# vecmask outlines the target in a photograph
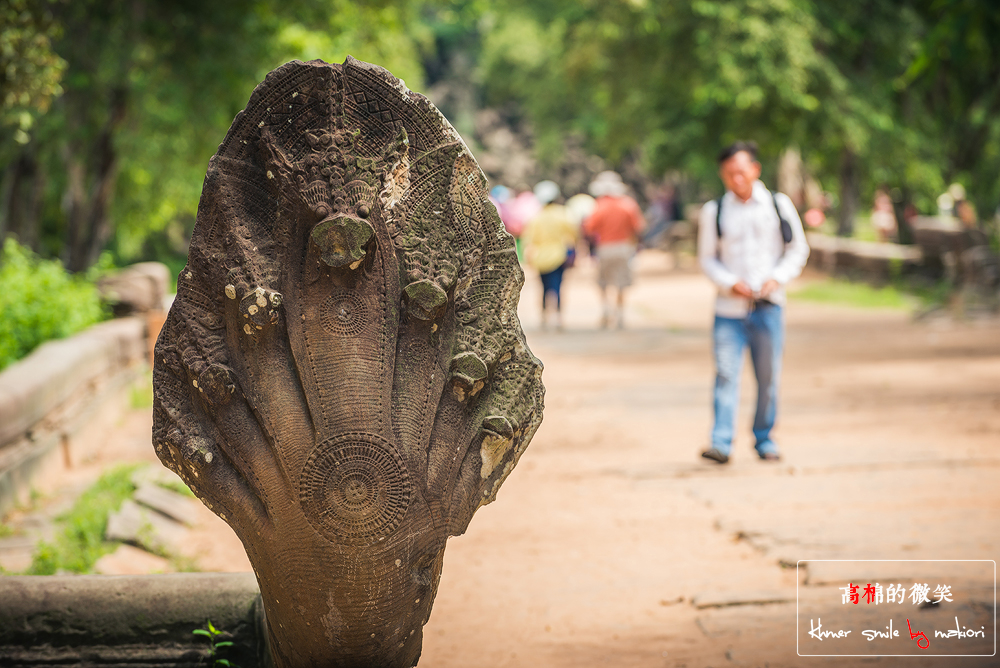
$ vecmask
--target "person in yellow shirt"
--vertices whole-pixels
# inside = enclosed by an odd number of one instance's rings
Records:
[[[561,285],[564,272],[573,262],[578,231],[567,208],[558,202],[561,194],[558,185],[552,181],[546,180],[537,184],[533,190],[543,208],[527,222],[522,234],[526,263],[539,272],[543,288],[541,320],[542,329],[548,328],[548,312],[554,311],[556,328],[561,330],[563,326],[561,306]]]

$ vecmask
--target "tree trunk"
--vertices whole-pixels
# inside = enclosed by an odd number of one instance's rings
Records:
[[[37,252],[38,248],[41,206],[45,182],[44,173],[40,170],[32,147],[25,147],[21,154],[11,162],[5,171],[0,192],[0,239],[9,235],[15,237],[21,245],[28,247]]]
[[[853,235],[854,229],[854,220],[859,207],[859,193],[857,167],[857,156],[849,149],[845,148],[841,156],[840,177],[840,205],[838,215],[838,227],[837,232],[838,236],[849,237]]]
[[[109,215],[109,206],[116,182],[118,161],[114,145],[114,137],[125,118],[127,109],[127,92],[123,87],[112,92],[108,118],[93,144],[90,160],[84,160],[74,154],[72,147],[68,147],[65,155],[68,179],[66,196],[69,239],[66,262],[67,268],[74,272],[83,271],[95,263],[112,235],[112,227]]]
[[[908,207],[911,201],[911,194],[908,188],[901,188],[901,196],[898,201],[893,200],[893,206],[897,224],[898,235],[897,239],[900,244],[910,245],[914,243],[913,232],[907,219],[906,215]]]

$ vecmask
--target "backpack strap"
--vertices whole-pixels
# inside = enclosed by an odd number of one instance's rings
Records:
[[[783,217],[778,206],[776,195],[776,193],[772,191],[772,198],[775,210],[778,216],[780,225],[780,229],[783,241],[786,244],[790,243],[792,239],[792,231],[790,223]]]
[[[716,219],[715,219],[717,234],[717,236],[720,240],[722,237],[721,222],[721,211],[723,198],[719,197],[716,201],[717,207]]]
[[[775,192],[772,192],[772,201],[779,220],[781,234],[784,244],[790,243],[792,239],[792,231],[790,223],[784,217],[781,213],[777,200]],[[716,200],[717,205],[716,224],[717,235],[720,240],[722,237],[721,218],[722,197]]]

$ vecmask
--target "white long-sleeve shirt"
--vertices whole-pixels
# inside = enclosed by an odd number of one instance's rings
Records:
[[[720,240],[716,226],[717,200],[712,200],[703,206],[700,214],[698,244],[699,262],[704,272],[719,288],[715,312],[721,317],[740,318],[747,316],[750,300],[730,294],[732,287],[741,279],[754,291],[759,291],[765,282],[773,278],[780,286],[766,298],[775,304],[784,305],[786,298],[784,285],[801,273],[809,254],[809,249],[797,211],[789,198],[781,193],[777,193],[777,204],[792,230],[792,240],[786,245],[782,239],[779,220],[771,192],[759,181],[754,183],[750,199],[745,203],[729,190],[723,197],[720,224],[722,235]]]

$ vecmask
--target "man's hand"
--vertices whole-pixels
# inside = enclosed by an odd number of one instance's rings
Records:
[[[747,283],[741,280],[740,279],[731,289],[732,295],[751,299],[754,297],[753,292]]]
[[[760,291],[759,297],[765,299],[775,290],[779,287],[779,283],[775,279],[770,279],[765,282]]]

